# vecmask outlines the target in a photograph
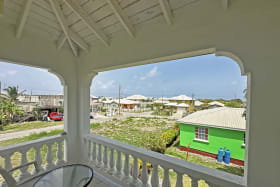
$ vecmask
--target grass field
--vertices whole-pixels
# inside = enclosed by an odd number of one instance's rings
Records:
[[[169,129],[174,127],[176,121],[174,120],[158,118],[146,118],[142,117],[138,118],[134,117],[130,117],[125,119],[120,120],[116,119],[102,123],[94,123],[90,125],[91,131],[94,133],[108,137],[140,147],[145,147],[145,137],[152,134],[158,137],[164,132]],[[221,170],[232,173],[238,175],[243,175],[243,168],[234,167],[228,166],[214,162],[205,161],[199,156],[190,155],[188,161],[206,166],[212,168]],[[25,137],[8,140],[0,142],[0,147],[29,141],[41,138],[55,135],[59,134],[64,130],[55,130],[50,132],[43,132]],[[186,153],[179,151],[174,147],[169,147],[164,153],[178,158],[185,159]],[[19,153],[15,153],[12,157],[12,163],[15,167],[20,164],[20,159],[21,157]],[[172,186],[174,186],[176,181],[176,173],[171,170],[170,173],[170,181]],[[190,186],[190,178],[184,175],[183,180],[184,186]],[[34,151],[32,148],[28,153],[28,160],[34,160]],[[45,158],[46,150],[47,150],[45,145],[41,150],[42,158]],[[199,181],[200,187],[206,187],[208,186],[204,181]],[[160,178],[163,178],[163,169],[160,168],[159,171]],[[0,165],[3,165],[3,159],[0,159]],[[56,146],[54,146],[52,151],[56,151]],[[43,163],[45,163],[45,159],[43,159]],[[17,175],[18,171],[14,174]]]
[[[54,126],[58,125],[63,124],[63,121],[56,121],[58,122],[53,121],[49,122],[38,121],[34,121],[32,122],[17,123],[13,124],[7,125],[3,127],[3,131],[0,131],[0,134],[14,132],[26,130],[41,128],[47,127]]]

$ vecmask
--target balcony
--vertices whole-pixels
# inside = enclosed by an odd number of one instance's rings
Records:
[[[64,88],[64,99],[65,119],[64,128],[67,133],[67,137],[55,137],[2,148],[0,152],[5,159],[4,166],[7,170],[11,168],[11,154],[15,152],[21,152],[21,164],[26,163],[26,151],[31,148],[35,150],[35,158],[41,165],[43,171],[48,170],[62,163],[62,155],[66,163],[80,163],[85,162],[91,165],[100,175],[116,184],[146,185],[147,183],[156,186],[158,182],[164,186],[169,186],[168,171],[174,170],[177,174],[177,186],[182,186],[181,179],[183,174],[187,174],[192,180],[193,186],[197,186],[197,181],[202,179],[210,185],[261,187],[266,186],[279,187],[279,159],[280,155],[279,142],[279,90],[280,70],[279,35],[280,31],[279,20],[280,16],[279,1],[265,1],[221,0],[204,1],[194,0],[141,0],[133,1],[123,0],[116,3],[110,0],[81,1],[65,0],[61,1],[51,0],[26,1],[6,0],[0,0],[0,60],[7,62],[42,68],[46,69],[59,77]],[[203,55],[212,54],[229,57],[236,61],[243,75],[248,75],[248,99],[245,165],[244,182],[241,178],[145,150],[91,134],[89,127],[89,107],[90,87],[93,77],[103,71]],[[152,176],[148,175],[144,164],[141,173],[135,165],[140,161],[144,163],[150,163],[153,167]],[[59,146],[56,153],[51,151],[51,145],[59,140],[64,139],[64,155],[61,153],[63,149]],[[46,145],[49,150],[44,162],[42,156],[35,145]],[[24,167],[20,169],[19,180],[24,180],[30,178],[30,171]],[[163,179],[158,178],[157,169],[159,173],[164,170]],[[117,158],[110,154],[113,149]],[[59,161],[54,162],[56,155]]]
[[[238,176],[221,171],[211,169],[182,160],[151,151],[121,142],[95,134],[89,134],[83,138],[84,140],[83,147],[87,147],[86,152],[86,159],[77,161],[78,163],[90,165],[93,168],[95,177],[92,182],[91,186],[149,186],[156,187],[161,186],[166,187],[171,185],[170,180],[170,171],[175,172],[177,177],[176,182],[176,187],[189,186],[195,187],[200,186],[207,186],[206,184],[211,187],[222,186],[230,187],[245,186],[245,181],[243,177]],[[72,162],[67,161],[67,155],[63,154],[63,148],[65,143],[67,143],[67,135],[60,135],[10,146],[0,149],[0,154],[4,159],[4,167],[7,171],[13,169],[11,162],[12,155],[19,151],[20,157],[20,165],[24,165],[28,163],[27,156],[28,151],[34,148],[34,161],[37,161],[39,170],[31,169],[27,167],[20,168],[17,178],[18,183],[24,186],[29,186],[38,179],[38,177],[48,171],[65,164],[71,164]],[[42,158],[41,150],[43,146],[47,146],[47,152],[45,158]],[[5,181],[0,185],[4,187],[8,185]],[[160,172],[163,173],[163,177],[158,176]],[[80,155],[81,159],[84,156]]]

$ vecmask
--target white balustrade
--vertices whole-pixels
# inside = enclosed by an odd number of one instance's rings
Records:
[[[38,170],[29,171],[29,166],[20,167],[19,169],[20,173],[16,180],[21,181],[28,180],[28,178],[38,174],[44,171],[47,171],[53,168],[65,163],[63,159],[63,145],[67,135],[59,135],[55,136],[49,137],[22,143],[0,148],[0,155],[4,160],[4,166],[0,166],[9,171],[15,168],[19,165],[25,165],[29,162],[27,156],[32,149],[34,149],[34,161],[36,161],[38,168]],[[16,153],[20,158],[20,163],[13,165],[11,161],[11,157]],[[45,160],[42,159],[41,150],[44,145],[48,146],[47,147],[47,152]],[[55,143],[57,144],[57,150],[55,154],[52,149]],[[57,156],[57,160],[54,163],[53,158],[54,154]],[[5,181],[0,185],[1,186],[6,186]],[[44,168],[43,166],[43,162],[47,162]]]
[[[98,171],[102,171],[108,174],[107,176],[111,176],[111,180],[117,181],[124,186],[128,186],[157,187],[161,184],[162,187],[170,187],[170,172],[173,171],[177,174],[176,187],[183,187],[183,176],[184,174],[188,175],[191,180],[190,185],[193,187],[198,187],[198,180],[204,180],[211,187],[244,187],[245,181],[243,177],[205,167],[200,165],[195,164],[176,158],[144,149],[95,134],[90,134],[85,137],[86,141],[91,143],[92,146],[88,149],[90,155],[89,157],[93,167]],[[163,178],[159,178],[159,165],[163,170],[164,174]],[[152,168],[152,173],[149,175],[147,164],[149,163]],[[140,176],[139,174],[139,163],[140,159],[142,163],[142,168]],[[110,150],[109,165],[108,163],[108,147]],[[133,171],[129,171],[131,167]],[[96,161],[96,154],[97,156],[97,164]],[[98,146],[98,153],[97,150],[97,144]],[[124,160],[124,166],[122,164]]]

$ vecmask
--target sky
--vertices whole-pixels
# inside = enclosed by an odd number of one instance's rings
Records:
[[[246,76],[242,76],[238,64],[231,59],[226,57],[216,57],[214,54],[175,60],[146,65],[138,66],[103,72],[99,73],[93,80],[91,88],[91,95],[117,97],[119,93],[119,85],[121,88],[121,97],[124,97],[135,94],[139,94],[151,97],[170,97],[184,94],[195,98],[228,99],[233,99],[237,98],[244,99],[243,91],[247,86],[247,80]],[[2,84],[2,88],[9,86],[18,86],[20,90],[26,90],[26,93],[39,94],[61,94],[63,89],[59,79],[54,75],[42,69],[0,62],[0,80]]]

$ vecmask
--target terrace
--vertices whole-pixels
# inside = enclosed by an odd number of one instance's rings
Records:
[[[47,69],[59,77],[64,88],[64,98],[65,117],[64,128],[67,134],[15,145],[0,149],[0,154],[4,161],[4,169],[9,170],[15,167],[11,163],[11,158],[15,153],[20,154],[20,164],[24,165],[28,162],[26,154],[32,148],[34,155],[34,159],[39,163],[39,171],[30,172],[27,167],[22,167],[17,181],[21,182],[66,163],[84,163],[90,165],[96,173],[96,185],[119,186],[170,186],[169,175],[171,170],[175,171],[177,175],[176,187],[183,186],[182,178],[186,173],[191,179],[189,186],[200,186],[200,180],[204,180],[209,186],[247,186],[251,187],[260,186],[279,186],[279,164],[278,160],[280,156],[278,135],[279,128],[277,114],[278,106],[275,102],[279,92],[278,84],[279,77],[279,34],[280,2],[276,1],[267,2],[259,0],[253,2],[240,0],[215,0],[211,1],[195,0],[90,0],[38,0],[34,1],[0,0],[0,3],[4,2],[4,12],[0,7],[0,60],[2,61]],[[197,56],[206,54],[215,54],[219,56],[226,56],[233,59],[238,63],[243,74],[248,76],[248,111],[246,141],[246,157],[244,177],[238,176],[215,170],[150,151],[90,133],[89,121],[90,86],[92,80],[97,73],[103,71],[176,59]],[[159,180],[159,166],[164,170],[163,181]],[[153,164],[151,175],[148,172],[147,163]],[[42,155],[40,150],[44,147],[48,150],[46,155]],[[138,167],[140,159],[142,164],[141,173]],[[134,168],[130,166],[132,160]],[[6,185],[5,181],[2,186]]]

